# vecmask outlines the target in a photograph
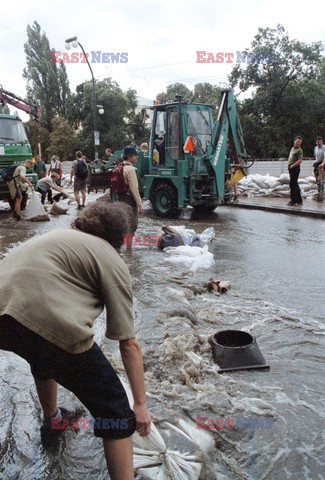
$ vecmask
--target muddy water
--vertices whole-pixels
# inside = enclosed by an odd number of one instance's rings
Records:
[[[171,422],[181,415],[195,421],[196,417],[217,418],[272,418],[273,429],[244,430],[238,429],[210,430],[217,445],[210,455],[214,473],[220,480],[245,479],[323,479],[325,470],[324,439],[324,327],[324,223],[319,220],[263,212],[220,208],[207,219],[196,219],[187,214],[176,220],[163,222],[169,224],[185,224],[199,232],[208,226],[215,226],[217,237],[209,246],[215,257],[215,265],[209,270],[190,274],[187,269],[164,262],[164,254],[153,247],[138,246],[121,253],[132,273],[135,301],[135,318],[138,337],[143,346],[149,402],[154,420],[158,422],[167,419]],[[11,354],[0,352],[1,378],[0,401],[0,477],[7,479],[95,479],[107,479],[100,441],[94,438],[91,431],[67,432],[56,451],[43,450],[39,438],[40,408],[26,362]],[[270,371],[252,371],[217,374],[207,339],[214,332],[229,328],[245,330],[255,335],[262,353],[271,367]],[[6,213],[1,215],[1,255],[5,255],[20,242],[32,236],[69,223],[76,213],[73,209],[67,214],[44,224],[13,223]],[[104,315],[96,322],[96,339],[119,370],[121,366],[115,343],[104,339]],[[218,296],[199,292],[204,282],[211,277],[231,281],[232,288],[226,295]],[[156,235],[161,222],[148,208],[137,233],[141,235]],[[78,403],[71,394],[60,389],[60,404]],[[202,360],[197,366],[191,360],[189,352],[195,352]],[[213,478],[210,474],[202,478]]]

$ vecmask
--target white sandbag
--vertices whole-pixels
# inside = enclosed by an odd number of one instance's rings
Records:
[[[60,201],[62,202],[53,202],[52,209],[51,207],[50,213],[53,215],[57,215],[64,214],[68,211],[70,207],[67,202],[66,202]]]
[[[279,181],[283,184],[289,184],[290,182],[289,174],[281,174],[279,178]]]
[[[307,184],[301,185],[301,189],[306,192],[309,191],[313,190],[317,190],[317,186],[314,184],[309,183]]]
[[[281,184],[277,186],[272,189],[274,191],[286,191],[287,188],[289,192],[289,184],[288,186],[283,184]]]
[[[213,266],[214,262],[213,254],[208,251],[208,247],[206,244],[203,248],[199,247],[182,246],[174,247],[168,247],[164,249],[168,256],[165,260],[175,265],[179,265],[188,268],[191,272],[195,272],[199,269],[207,269]]]
[[[278,186],[281,185],[281,181],[280,183],[278,179],[275,179],[277,180],[272,180],[274,181],[270,182],[270,188],[273,189]]]
[[[213,227],[208,227],[200,234],[199,235],[200,242],[205,243],[207,243],[211,241],[215,236],[215,231]]]
[[[33,221],[49,221],[50,219],[43,206],[39,197],[33,189],[24,217],[28,220]]]
[[[168,255],[174,255],[190,257],[194,257],[201,256],[204,250],[200,247],[193,247],[186,245],[183,246],[173,247],[165,247],[164,252]]]
[[[305,180],[309,183],[311,183],[316,184],[316,180],[314,176],[307,176],[309,177],[305,177]]]
[[[176,441],[178,449],[169,449],[164,439],[155,425],[151,422],[151,433],[145,437],[140,436],[136,431],[132,437],[136,446],[133,449],[133,461],[135,470],[143,479],[156,480],[199,480],[203,467],[208,469],[209,460],[206,455],[214,446],[214,441],[212,436],[205,430],[197,430],[195,423],[180,418],[175,425],[165,422],[162,426],[167,438],[171,438],[174,447]],[[126,391],[130,405],[133,406],[134,402],[131,390],[128,384],[121,379],[122,384]],[[184,445],[188,448],[188,452],[184,451]]]

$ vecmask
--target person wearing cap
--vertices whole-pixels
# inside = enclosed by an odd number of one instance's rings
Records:
[[[139,154],[134,146],[128,146],[124,148],[123,157],[123,166],[124,164],[123,173],[124,179],[129,189],[125,194],[118,194],[118,201],[121,201],[131,206],[133,211],[134,216],[132,224],[132,233],[134,233],[137,228],[138,224],[138,213],[144,214],[143,203],[139,191],[138,180],[135,166],[138,158]]]
[[[33,164],[33,173],[36,173],[39,180],[47,176],[47,172],[46,165],[43,160],[42,162],[40,155],[35,157],[35,161]]]
[[[62,167],[62,163],[57,155],[53,155],[51,159],[51,162],[50,167],[48,172],[48,176],[51,176],[51,173],[57,173],[58,175],[58,177],[56,181],[54,182],[59,186],[61,186],[61,180],[63,173]]]

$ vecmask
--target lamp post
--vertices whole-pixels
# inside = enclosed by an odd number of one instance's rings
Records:
[[[98,147],[100,143],[99,137],[99,133],[97,130],[97,121],[96,112],[97,114],[96,107],[97,109],[96,100],[96,96],[95,81],[92,69],[89,62],[86,54],[83,47],[77,39],[77,36],[65,39],[66,44],[65,47],[68,51],[71,47],[75,48],[79,45],[84,55],[91,73],[92,78],[93,94],[93,119],[94,141],[95,161],[98,163],[99,158],[98,153]],[[100,109],[99,113],[104,113],[103,107],[98,105]]]

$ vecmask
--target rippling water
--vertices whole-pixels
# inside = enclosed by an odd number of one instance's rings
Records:
[[[324,224],[321,220],[257,211],[220,208],[207,219],[196,220],[187,214],[176,220],[163,222],[169,224],[185,224],[199,232],[208,226],[215,226],[216,238],[209,246],[215,257],[215,265],[209,270],[191,274],[180,267],[165,262],[163,253],[153,247],[137,247],[121,253],[133,277],[137,334],[143,346],[149,404],[155,422],[185,416],[195,421],[196,417],[219,418],[273,418],[273,430],[211,430],[217,445],[210,457],[215,475],[221,480],[244,479],[324,479],[324,367],[324,269],[325,265]],[[39,438],[40,410],[27,364],[12,354],[0,352],[1,378],[0,403],[0,452],[1,462],[0,477],[7,479],[106,479],[107,475],[100,441],[89,431],[67,432],[57,451],[43,451]],[[217,374],[207,338],[217,331],[231,328],[245,330],[256,336],[260,348],[271,370]],[[68,223],[74,217],[72,211],[69,216],[62,216],[45,224],[14,223],[2,214],[1,255],[5,254],[19,242],[31,236]],[[96,338],[117,369],[121,368],[116,343],[104,339],[104,315],[96,322]],[[231,281],[232,288],[227,294],[220,296],[197,292],[210,277]],[[137,233],[141,235],[155,235],[162,222],[148,210]],[[61,388],[60,393],[61,404],[71,403],[73,396]],[[194,365],[189,354],[194,351],[201,359],[200,365]],[[211,473],[201,478],[213,478]]]

